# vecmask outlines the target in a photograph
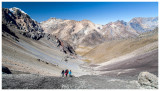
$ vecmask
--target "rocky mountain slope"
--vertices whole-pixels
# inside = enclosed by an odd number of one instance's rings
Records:
[[[102,30],[101,31],[103,35],[104,36],[108,39],[110,40],[111,39],[118,39],[125,38],[134,37],[138,36],[138,34],[134,29],[130,29],[127,23],[128,22],[120,21],[119,20],[115,22],[111,22],[103,26]]]
[[[158,75],[158,32],[157,27],[155,30],[143,33],[139,37],[135,38],[126,39],[107,41],[109,42],[105,42],[87,51],[84,52],[82,56],[85,57],[84,60],[90,63],[90,67],[99,74],[104,75],[133,75],[138,74],[143,71],[148,71]]]
[[[8,67],[13,73],[16,72],[24,72],[33,74],[50,75],[54,76],[58,76],[62,75],[60,73],[62,69],[71,69],[75,74],[73,75],[82,75],[78,72],[82,72],[82,69],[78,66],[84,63],[75,57],[77,56],[73,55],[75,54],[70,53],[67,51],[69,53],[65,53],[63,48],[61,45],[58,47],[56,47],[60,44],[55,41],[57,41],[56,39],[52,41],[53,38],[49,40],[47,40],[47,35],[37,41],[26,37],[20,34],[14,29],[12,27],[11,34],[7,33],[9,32],[3,32],[2,42],[2,65]],[[13,33],[15,36],[10,35]],[[17,36],[18,38],[14,37]],[[82,74],[85,73],[84,71]]]
[[[157,26],[158,28],[158,17],[150,17],[146,18],[140,17],[135,18],[131,19],[128,23],[129,26],[130,24],[130,28],[134,29],[135,30],[139,33],[142,33],[147,31],[151,31],[155,29]]]
[[[77,21],[73,20],[65,20],[53,18],[52,18],[48,20],[41,23],[40,23],[42,28],[44,29],[44,32],[53,34],[60,38],[61,39],[65,40],[72,44],[73,45],[90,45],[90,46],[96,44],[102,43],[104,40],[103,35],[102,37],[98,30],[100,30],[102,26],[101,25],[97,25],[88,20]]]
[[[47,40],[52,40],[52,41],[54,40],[58,42],[56,43],[59,43],[58,47],[62,46],[62,50],[66,53],[76,54],[75,53],[73,49],[70,45],[70,44],[65,41],[61,40],[53,35],[47,34],[47,33],[45,34],[39,23],[38,23],[34,20],[30,18],[30,16],[20,9],[15,7],[8,9],[7,8],[3,8],[2,11],[2,20],[3,18],[2,22],[3,32],[7,31],[4,29],[8,27],[12,29],[12,28],[15,29],[21,34],[26,37],[30,38],[34,40],[38,40],[44,37],[45,35],[47,38]],[[7,30],[9,30],[8,28]]]
[[[65,41],[60,39],[53,35],[45,33],[43,31],[37,22],[33,20],[23,11],[17,8],[5,9],[4,7],[2,10],[3,19],[2,26],[2,65],[7,67],[14,73],[27,73],[36,74],[58,76],[62,75],[60,74],[62,69],[71,69],[74,73],[75,71],[75,75],[81,75],[82,70],[84,71],[79,65],[83,64],[85,62],[80,61],[77,57],[75,52],[71,45]],[[86,74],[88,72],[84,72],[82,73]]]
[[[14,7],[15,8],[6,9],[8,8],[3,8],[2,11],[2,24],[6,25],[10,27],[15,28],[20,30],[24,36],[37,40],[38,40],[44,36],[44,33],[42,33],[43,31],[39,24],[34,20],[31,19],[30,16],[25,13],[25,12],[18,8]]]
[[[143,53],[148,50],[149,51],[155,48],[155,49],[158,48],[158,32],[155,33],[150,32],[150,34],[152,33],[152,35],[145,37],[145,36],[142,37],[126,39],[116,40],[105,42],[99,45],[93,49],[92,49],[88,52],[83,55],[84,56],[89,57],[87,58],[92,59],[93,62],[103,62],[104,60],[107,61],[111,60],[112,58],[116,58],[123,55],[127,54],[134,51],[147,45],[149,45],[153,43],[157,43],[156,44],[154,47],[154,48],[145,49],[144,51],[140,51]]]

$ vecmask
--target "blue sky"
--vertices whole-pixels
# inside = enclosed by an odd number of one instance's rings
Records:
[[[157,17],[158,15],[158,2],[2,2],[2,6],[3,8],[7,8],[16,7],[21,9],[27,13],[30,17],[39,22],[48,20],[49,18],[54,17],[62,19],[66,19],[75,20],[79,21],[85,19],[89,20],[97,24],[106,24],[109,22],[113,22],[117,20],[123,20],[128,22],[130,20],[135,17]]]

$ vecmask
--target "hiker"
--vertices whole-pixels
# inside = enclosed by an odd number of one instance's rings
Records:
[[[68,74],[68,69],[66,69],[65,72],[66,78]]]
[[[63,69],[61,75],[62,73],[62,77],[64,77],[64,71]]]
[[[70,69],[69,74],[69,76],[72,77],[72,73]]]

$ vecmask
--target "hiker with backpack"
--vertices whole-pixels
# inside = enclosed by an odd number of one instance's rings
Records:
[[[72,77],[72,73],[70,69],[69,74],[69,76]]]
[[[68,74],[68,69],[66,69],[65,72],[66,78]]]
[[[64,77],[64,70],[62,70],[61,75],[62,73],[62,77]]]

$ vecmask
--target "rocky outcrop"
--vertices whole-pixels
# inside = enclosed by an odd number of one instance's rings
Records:
[[[72,55],[73,53],[75,55],[76,54],[73,48],[70,44],[65,41],[60,39],[53,35],[49,34],[47,34],[46,32],[45,37],[48,41],[52,42],[57,45],[57,47],[61,48],[61,51],[65,52],[64,53]]]
[[[34,40],[38,40],[44,37],[45,33],[41,33],[33,32],[22,32],[20,33],[26,37],[30,38]]]
[[[2,67],[2,73],[5,74],[11,74],[11,72],[7,67],[3,66]]]
[[[68,43],[64,41],[61,41],[61,45],[63,48],[63,52],[67,54],[68,53],[70,53],[72,56],[72,54],[76,54],[72,46]]]
[[[148,72],[141,72],[138,77],[138,81],[142,87],[143,88],[154,89],[158,89],[158,80],[157,76]]]
[[[6,8],[2,8],[2,24],[9,25],[15,28],[19,28],[19,27],[15,19],[17,18],[12,14],[14,13],[10,12],[10,10]]]
[[[12,29],[19,29],[22,35],[23,35],[32,39],[37,40],[38,40],[44,36],[43,30],[42,29],[38,23],[32,19],[31,20],[30,16],[20,9],[15,7],[14,8],[6,9],[8,8],[3,8],[2,11],[2,24],[3,24],[11,28]]]

